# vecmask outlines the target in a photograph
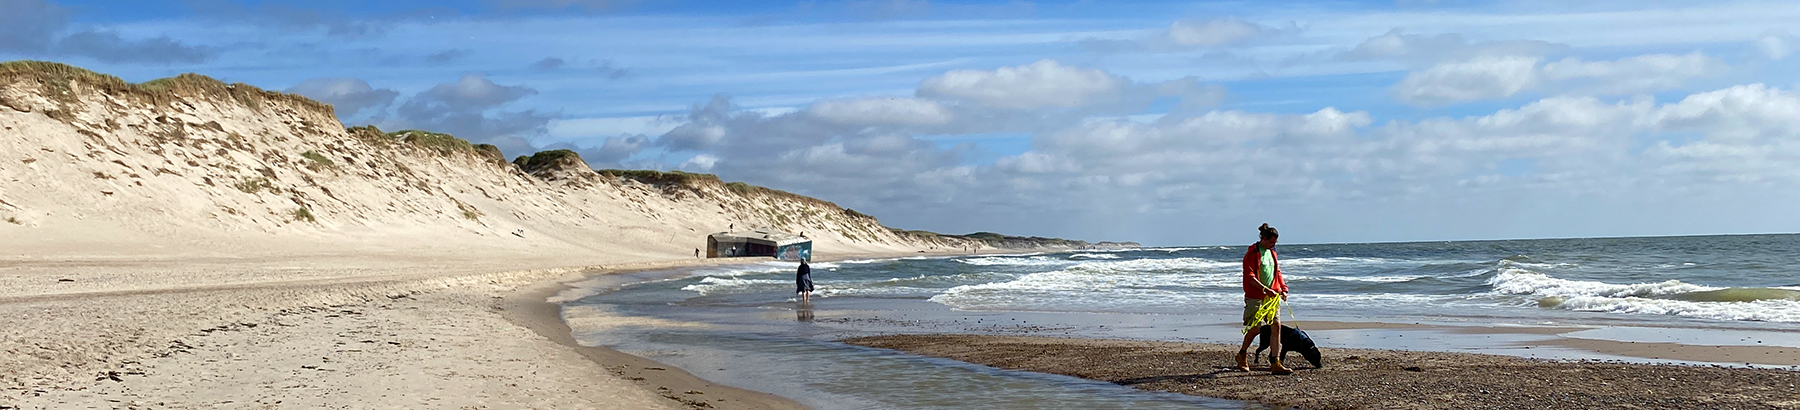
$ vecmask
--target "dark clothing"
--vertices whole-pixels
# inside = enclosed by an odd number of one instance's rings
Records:
[[[797,273],[797,289],[796,293],[811,292],[815,289],[813,283],[810,273],[811,273],[810,266],[803,264],[799,266]]]

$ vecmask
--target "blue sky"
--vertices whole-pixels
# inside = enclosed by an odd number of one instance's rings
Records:
[[[801,1],[501,0],[406,2],[193,0],[184,2],[0,0],[0,59],[58,60],[140,82],[190,71],[331,102],[347,125],[430,129],[501,146],[509,156],[556,148],[576,149],[596,168],[681,169],[815,196],[880,217],[888,226],[956,233],[985,231],[1170,245],[1247,242],[1262,221],[1281,227],[1293,243],[1800,232],[1800,92],[1800,6],[1789,2],[1538,1],[1254,2]]]

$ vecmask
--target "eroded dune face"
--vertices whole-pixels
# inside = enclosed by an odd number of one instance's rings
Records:
[[[732,227],[757,227],[807,233],[824,249],[875,252],[962,245],[956,240],[895,233],[871,218],[819,200],[756,187],[728,185],[709,175],[596,173],[570,151],[533,164],[506,162],[492,146],[476,146],[452,136],[421,131],[384,132],[373,127],[344,128],[328,106],[303,98],[190,74],[136,85],[59,63],[13,62],[0,71],[0,186],[0,229],[8,232],[1,241],[22,254],[96,245],[153,253],[234,251],[255,253],[288,244],[344,249],[495,249],[531,253],[593,252],[638,257],[690,256],[707,234]]]

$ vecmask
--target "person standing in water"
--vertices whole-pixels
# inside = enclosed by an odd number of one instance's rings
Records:
[[[810,302],[810,294],[814,289],[810,266],[806,260],[802,259],[798,268],[796,277],[797,285],[797,294],[800,295],[802,304]]]
[[[1261,326],[1266,325],[1271,327],[1268,338],[1271,351],[1281,352],[1279,311],[1265,312],[1260,309],[1267,298],[1279,297],[1284,302],[1289,292],[1279,268],[1277,255],[1274,249],[1279,235],[1276,229],[1265,223],[1259,227],[1260,240],[1248,248],[1243,260],[1243,288],[1245,292],[1245,309],[1243,319],[1246,331],[1243,342],[1236,356],[1236,370],[1249,372],[1248,359],[1248,347],[1261,332],[1255,331]],[[1272,360],[1269,369],[1271,373],[1281,375],[1293,373],[1290,369],[1283,366],[1278,357]]]

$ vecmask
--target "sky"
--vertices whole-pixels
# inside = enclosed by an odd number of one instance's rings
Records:
[[[332,104],[345,124],[437,131],[500,147],[510,157],[551,149],[574,149],[595,168],[683,170],[819,197],[876,217],[890,227],[950,233],[990,232],[1171,246],[1251,243],[1261,222],[1282,229],[1285,244],[1800,232],[1800,2],[1474,1],[1180,2],[851,0],[838,1],[472,0],[432,1],[0,1],[0,60],[55,60],[138,82],[189,72],[302,95]]]

